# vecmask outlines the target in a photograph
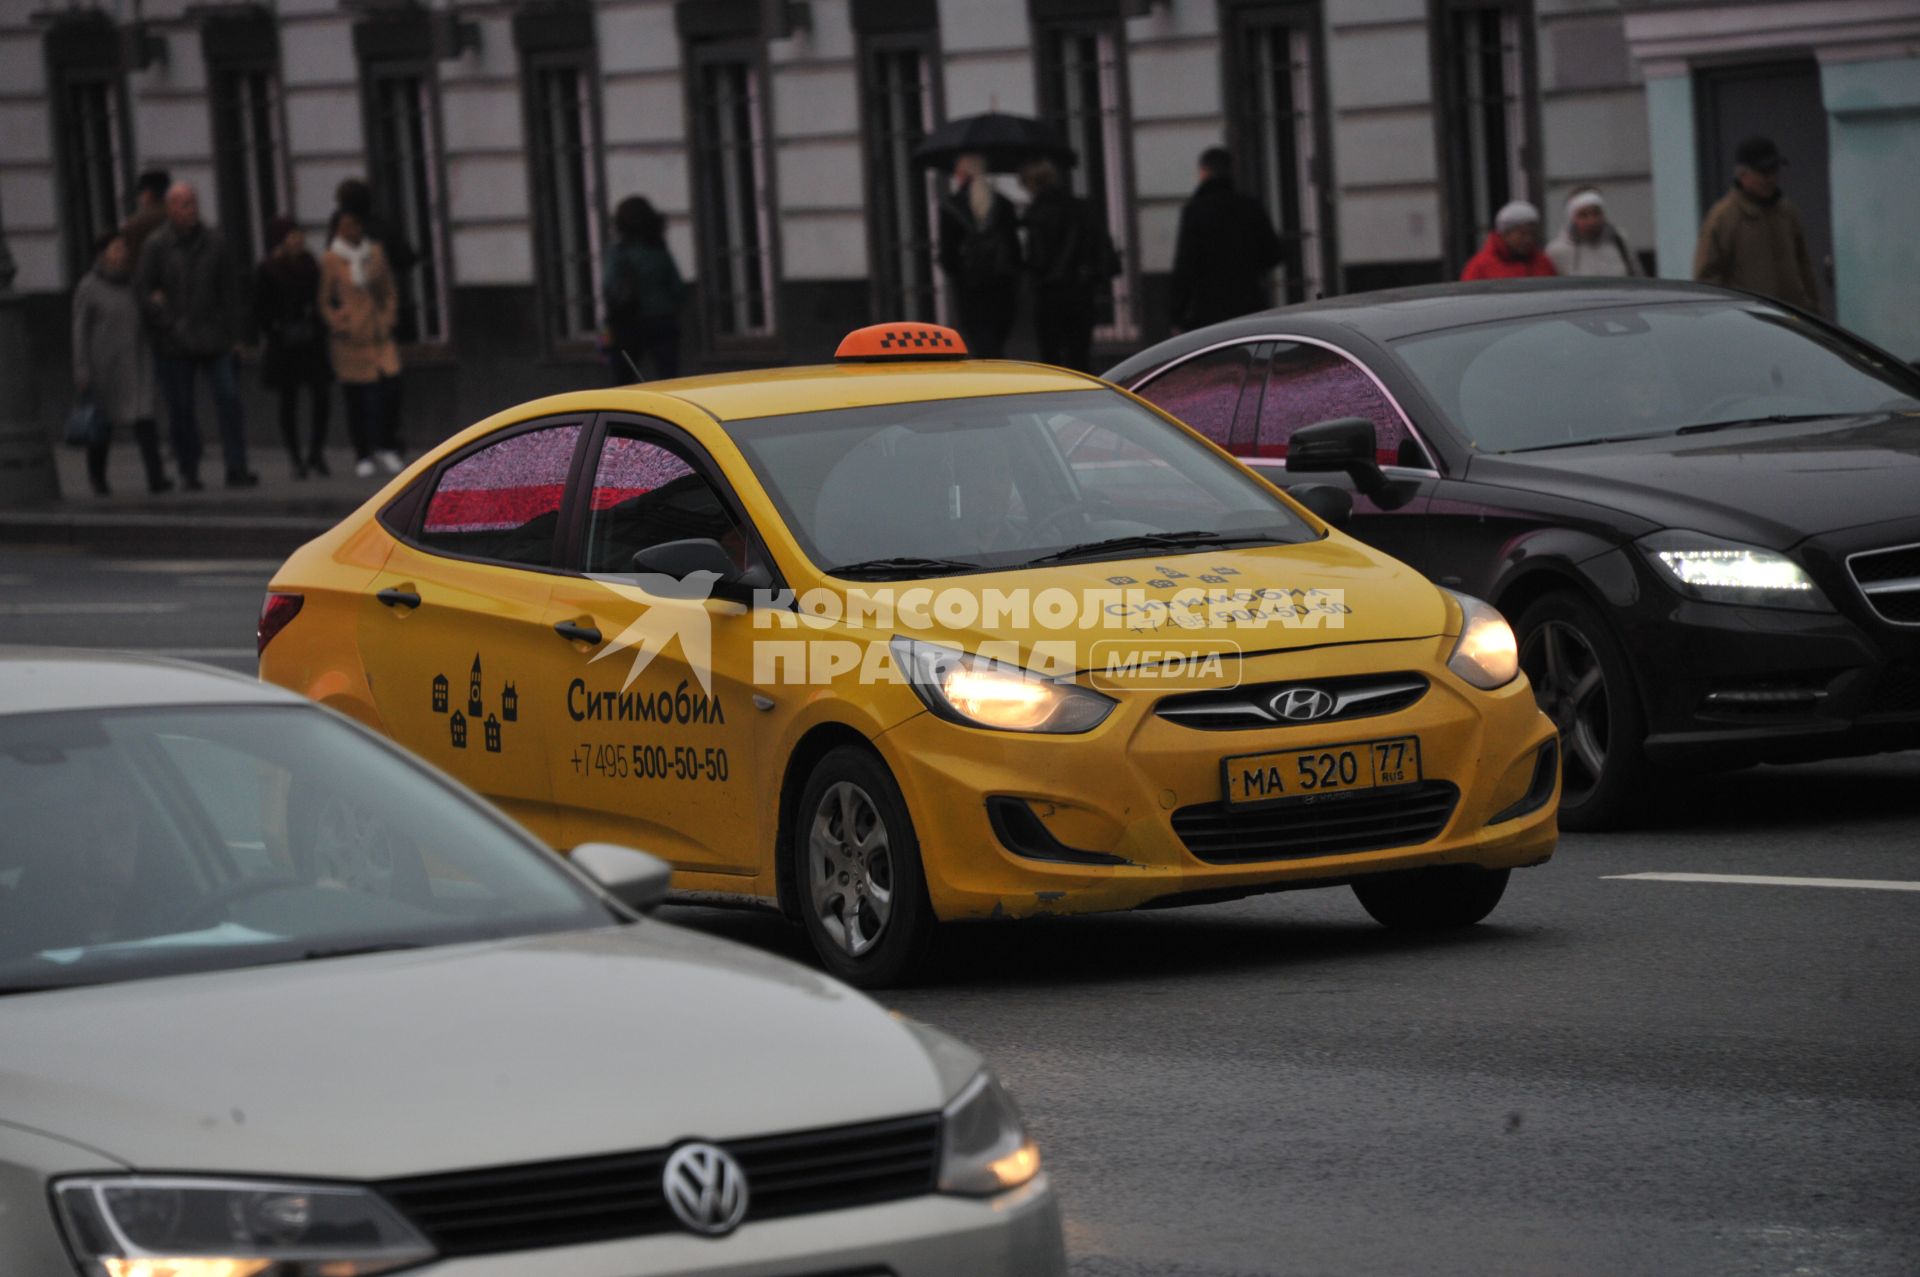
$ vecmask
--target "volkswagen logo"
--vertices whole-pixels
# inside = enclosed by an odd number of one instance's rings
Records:
[[[1282,718],[1290,721],[1303,722],[1321,719],[1332,713],[1335,707],[1334,697],[1325,691],[1315,687],[1294,687],[1277,694],[1270,702],[1272,710]]]
[[[731,1233],[741,1222],[748,1207],[748,1185],[741,1167],[729,1153],[709,1143],[695,1142],[682,1145],[671,1154],[664,1167],[662,1184],[667,1203],[678,1220],[690,1231],[716,1237]]]

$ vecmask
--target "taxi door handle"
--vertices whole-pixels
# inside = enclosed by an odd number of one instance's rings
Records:
[[[591,625],[584,625],[569,621],[563,621],[555,624],[552,628],[563,638],[574,641],[580,641],[593,646],[602,643],[602,635],[599,629]]]
[[[418,608],[421,603],[421,597],[417,592],[390,588],[386,588],[377,592],[376,597],[384,606],[396,607]]]

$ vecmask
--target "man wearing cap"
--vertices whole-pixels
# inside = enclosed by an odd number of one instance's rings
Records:
[[[1557,273],[1552,261],[1541,250],[1541,217],[1537,208],[1525,200],[1514,200],[1503,206],[1496,214],[1493,229],[1482,248],[1468,262],[1461,276],[1462,280],[1483,280],[1551,276]]]
[[[1561,231],[1544,250],[1561,276],[1623,277],[1643,274],[1622,233],[1607,218],[1603,198],[1596,187],[1587,186],[1576,189],[1566,201],[1566,222]]]
[[[1735,152],[1735,185],[1707,212],[1695,255],[1694,276],[1698,281],[1750,291],[1817,313],[1821,311],[1820,291],[1799,212],[1780,190],[1778,171],[1785,162],[1770,139],[1755,136],[1740,143]]]

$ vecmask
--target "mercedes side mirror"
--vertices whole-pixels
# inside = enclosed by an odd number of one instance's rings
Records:
[[[1345,531],[1350,524],[1353,511],[1352,495],[1345,489],[1331,484],[1304,484],[1285,489],[1289,495],[1328,525]]]
[[[1376,428],[1371,421],[1356,416],[1321,421],[1296,430],[1288,442],[1285,467],[1289,473],[1346,473],[1357,491],[1371,499],[1380,509],[1389,510],[1405,504],[1419,490],[1416,484],[1388,479],[1378,461]]]
[[[663,575],[682,581],[696,573],[712,574],[710,597],[745,603],[750,602],[754,592],[770,585],[771,578],[765,567],[758,565],[742,570],[718,541],[711,538],[688,538],[648,546],[634,553],[631,560],[633,572]],[[701,596],[696,588],[692,596]]]
[[[612,843],[587,843],[574,848],[569,857],[573,865],[623,904],[640,913],[650,913],[666,900],[672,869],[666,862],[648,853]]]

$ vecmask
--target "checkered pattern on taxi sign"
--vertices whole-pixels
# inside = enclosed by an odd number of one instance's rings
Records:
[[[837,359],[861,361],[922,358],[964,358],[968,351],[956,330],[939,325],[915,323],[893,323],[867,326],[848,334],[835,353]]]

